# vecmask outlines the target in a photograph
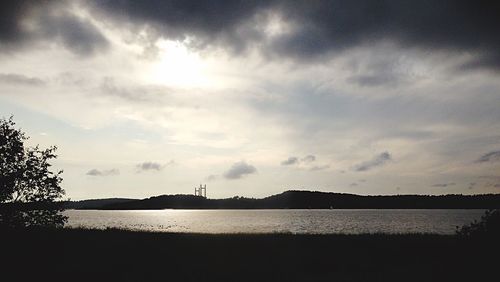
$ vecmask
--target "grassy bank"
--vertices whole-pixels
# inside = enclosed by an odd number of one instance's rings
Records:
[[[6,281],[246,281],[487,281],[496,271],[499,246],[483,241],[464,240],[454,236],[428,235],[315,235],[269,234],[260,235],[244,234],[222,235],[149,233],[114,230],[101,230],[63,229],[65,230],[2,231],[1,264]]]

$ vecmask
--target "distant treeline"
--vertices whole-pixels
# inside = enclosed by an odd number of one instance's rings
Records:
[[[437,196],[415,195],[369,196],[364,196],[352,194],[318,192],[308,191],[286,191],[286,192],[261,199],[238,197],[223,199],[208,199],[203,197],[191,195],[163,195],[140,200],[128,199],[114,199],[92,200],[66,203],[66,208],[85,209],[131,210],[138,209],[331,209],[452,209],[500,209],[500,194],[470,195],[445,195]]]
[[[101,209],[105,206],[113,204],[124,203],[132,202],[134,201],[138,201],[138,199],[118,198],[109,198],[105,199],[93,199],[77,201],[68,201],[64,203],[64,207],[67,209]]]

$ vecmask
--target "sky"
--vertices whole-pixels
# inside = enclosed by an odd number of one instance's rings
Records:
[[[53,169],[64,169],[62,186],[70,199],[117,197],[141,198],[163,194],[191,194],[200,183],[207,184],[207,197],[218,198],[237,196],[262,197],[293,189],[373,195],[405,194],[500,193],[500,5],[489,1],[437,0],[407,1],[307,1],[244,1],[142,0],[37,1],[21,0],[0,3],[0,117],[13,116],[18,126],[30,136],[29,145],[58,146],[58,156]]]

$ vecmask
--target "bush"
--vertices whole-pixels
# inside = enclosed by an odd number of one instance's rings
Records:
[[[500,238],[500,210],[487,210],[483,216],[482,216],[480,221],[476,221],[476,220],[469,225],[465,225],[461,228],[457,228],[456,234],[463,237],[476,237],[486,238],[484,237],[493,238]]]

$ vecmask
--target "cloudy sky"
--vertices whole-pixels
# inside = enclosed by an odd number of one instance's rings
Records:
[[[23,1],[0,4],[0,117],[13,116],[18,125],[31,137],[30,144],[57,145],[59,156],[55,166],[64,170],[64,186],[70,199],[106,197],[145,197],[158,194],[193,193],[196,185],[207,183],[208,197],[250,196],[260,197],[292,189],[302,189],[363,194],[396,194],[499,193],[500,186],[500,8],[483,1],[306,1],[189,1],[132,0],[112,1]]]

